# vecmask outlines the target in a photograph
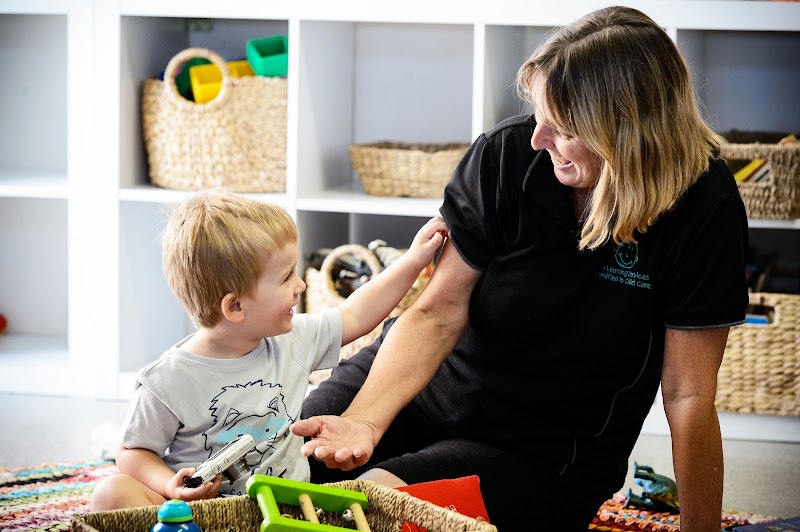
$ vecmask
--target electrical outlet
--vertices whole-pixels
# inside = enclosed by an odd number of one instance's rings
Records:
[[[211,19],[188,19],[188,28],[189,32],[194,33],[212,33],[214,26],[214,21]]]

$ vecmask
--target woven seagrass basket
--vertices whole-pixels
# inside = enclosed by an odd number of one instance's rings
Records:
[[[717,408],[722,411],[796,416],[800,415],[800,295],[768,293],[751,293],[750,304],[760,304],[774,308],[773,322],[769,324],[743,324],[732,328],[729,335],[721,367],[718,376],[718,387],[716,399]]]
[[[163,80],[151,79],[143,81],[141,107],[143,135],[148,158],[150,177],[153,184],[166,188],[184,190],[197,190],[216,187],[225,187],[237,192],[284,192],[286,180],[286,158],[287,82],[285,78],[253,76],[232,78],[227,64],[217,53],[201,48],[189,48],[177,54],[168,62]],[[188,60],[197,57],[206,58],[217,66],[222,73],[221,89],[215,99],[203,104],[187,101],[179,92],[174,79],[179,68]]]
[[[442,196],[444,189],[457,165],[468,149],[470,145],[457,143],[443,144],[409,144],[400,142],[383,141],[375,143],[351,145],[348,150],[353,166],[367,194],[381,196],[438,198]]]
[[[800,215],[800,141],[779,146],[777,143],[786,133],[752,132],[732,131],[721,134],[728,142],[722,145],[720,154],[726,161],[733,171],[754,159],[766,159],[770,167],[769,177],[764,181],[739,183],[739,189],[749,218],[784,219],[792,219]]]
[[[405,520],[433,531],[461,531],[496,532],[498,528],[486,522],[468,517],[416,498],[405,493],[368,481],[353,480],[329,484],[327,485],[365,493],[369,505],[364,513],[371,532],[400,532]],[[246,496],[240,496],[201,501],[190,502],[195,521],[203,532],[250,532],[258,530],[264,519],[256,501]],[[148,532],[157,521],[158,506],[145,507],[92,513],[74,516],[71,521],[71,531],[76,532]],[[341,515],[322,513],[320,524],[350,530],[354,529],[352,523],[346,522]],[[303,519],[299,506],[279,504],[280,512],[296,519]]]
[[[336,247],[326,256],[318,270],[314,268],[307,268],[305,279],[307,287],[305,293],[305,311],[310,313],[326,308],[333,307],[345,301],[345,298],[338,293],[335,286],[332,271],[337,259],[345,255],[352,255],[366,263],[373,275],[377,275],[383,269],[376,255],[367,248],[356,244],[349,244]],[[383,328],[382,323],[372,331],[341,348],[340,359],[346,359],[351,357],[363,348],[373,343],[381,333]],[[428,277],[424,274],[419,276],[417,280],[398,305],[392,312],[389,317],[398,316],[413,303],[427,284]],[[320,370],[312,373],[310,381],[315,384],[330,376],[331,370]]]

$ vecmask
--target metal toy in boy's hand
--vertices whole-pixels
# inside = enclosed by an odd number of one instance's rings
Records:
[[[245,434],[230,442],[198,467],[193,477],[184,476],[183,480],[186,487],[195,488],[214,479],[220,473],[232,482],[240,479],[250,473],[250,468],[243,457],[256,446],[256,441],[252,436]]]
[[[675,481],[665,476],[655,473],[651,467],[643,465],[641,466],[634,462],[634,481],[644,489],[641,495],[636,495],[629,488],[625,502],[626,506],[630,505],[642,507],[652,511],[669,512],[679,511],[678,493]]]

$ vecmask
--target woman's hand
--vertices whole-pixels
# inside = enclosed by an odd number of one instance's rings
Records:
[[[318,416],[298,421],[290,425],[291,432],[298,436],[313,438],[304,444],[301,450],[303,455],[307,457],[311,456],[324,463],[330,468],[346,471],[365,464],[370,458],[377,443],[376,431],[367,424],[351,419],[334,416]]]
[[[165,499],[179,499],[185,501],[189,501],[209,499],[215,498],[220,488],[222,480],[222,475],[218,475],[210,482],[205,483],[195,488],[189,488],[184,485],[183,477],[191,477],[195,472],[197,468],[183,468],[178,471],[167,483],[165,487]]]

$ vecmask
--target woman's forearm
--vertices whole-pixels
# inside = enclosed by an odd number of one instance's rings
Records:
[[[441,364],[447,358],[466,329],[469,318],[469,298],[481,273],[466,264],[450,242],[444,245],[440,259],[428,284],[416,301],[394,324],[381,346],[364,385],[342,417],[354,418],[370,425],[375,432],[382,436],[398,412],[429,383]]]
[[[687,398],[674,404],[667,406],[668,419],[672,436],[673,459],[681,513],[681,530],[686,532],[701,531],[718,531],[720,527],[723,489],[724,464],[721,438],[717,414],[712,399],[706,398]]]
[[[369,375],[361,389],[342,417],[355,417],[368,423],[382,435],[400,410],[412,400],[428,383],[452,350],[465,327],[452,322],[443,323],[435,317],[412,306],[397,321],[389,331],[371,368]]]

